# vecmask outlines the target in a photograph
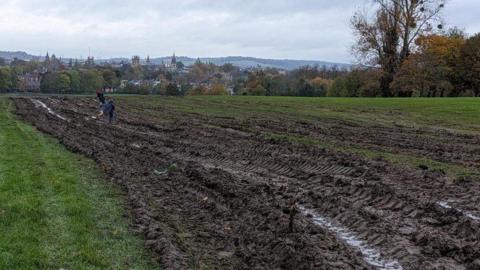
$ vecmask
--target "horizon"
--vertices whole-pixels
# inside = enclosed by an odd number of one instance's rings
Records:
[[[87,0],[80,4],[73,1],[46,0],[40,5],[32,0],[7,1],[0,2],[0,7],[5,14],[0,20],[0,34],[12,38],[0,40],[0,51],[23,51],[33,55],[44,56],[47,51],[63,58],[85,59],[89,54],[97,59],[128,58],[134,55],[157,58],[168,56],[174,51],[179,55],[195,58],[242,57],[281,60],[321,61],[336,63],[354,63],[355,59],[349,51],[354,40],[349,24],[350,18],[356,10],[368,10],[368,0],[359,0],[337,3],[309,0],[301,4],[289,0],[277,1],[269,0],[261,3],[251,2],[244,3],[237,0],[214,2],[206,0],[186,0],[175,4],[164,1],[151,2],[147,1],[99,1]],[[471,35],[480,31],[480,24],[475,19],[480,2],[472,0],[449,1],[443,13],[446,27],[457,26]]]
[[[175,54],[176,58],[188,58],[192,60],[199,59],[210,59],[233,58],[245,58],[261,60],[286,61],[294,61],[317,62],[322,62],[334,64],[351,65],[351,63],[338,62],[326,61],[319,59],[301,59],[279,58],[264,58],[245,55],[237,55],[215,56],[216,57],[209,56],[201,57],[185,55],[181,55]],[[140,55],[122,56],[117,56],[106,58],[94,58],[95,61],[100,61],[105,60],[105,61],[117,59],[128,60],[135,56],[139,56],[141,60],[145,60],[148,56],[152,60],[166,58],[172,58],[173,54],[171,55],[156,56],[148,55],[144,56]],[[60,56],[54,52],[47,51],[44,55],[39,55],[33,54],[27,51],[8,51],[0,50],[0,53],[25,53],[30,56],[44,58],[48,52],[49,56],[55,55],[55,57],[68,60],[68,59],[77,60],[86,60],[89,56],[81,58],[69,57]]]

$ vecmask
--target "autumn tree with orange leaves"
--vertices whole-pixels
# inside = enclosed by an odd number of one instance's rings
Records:
[[[457,84],[458,78],[457,68],[461,49],[465,42],[465,35],[461,34],[457,31],[449,34],[433,34],[419,37],[416,42],[417,50],[405,60],[395,76],[394,80],[391,85],[392,91],[395,96],[420,96],[433,97],[458,96],[460,89]]]
[[[396,73],[415,48],[415,42],[419,36],[432,32],[436,28],[442,28],[441,19],[440,14],[445,5],[445,0],[372,0],[376,11],[372,16],[358,12],[353,17],[351,23],[357,37],[357,41],[354,47],[354,51],[361,61],[367,64],[378,66],[382,69],[382,75],[380,79],[380,86],[383,96],[392,96],[391,85]]]

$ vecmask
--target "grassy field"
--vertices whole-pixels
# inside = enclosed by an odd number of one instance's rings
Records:
[[[480,134],[480,98],[396,98],[392,99],[370,98],[309,98],[287,97],[231,97],[223,96],[201,97],[119,97],[119,103],[141,103],[145,113],[161,117],[161,107],[176,111],[212,117],[232,117],[240,120],[250,118],[308,122],[320,122],[325,119],[359,123],[367,128],[371,125],[392,126],[404,126],[410,128],[444,129],[455,133],[466,134]],[[477,169],[432,160],[423,156],[411,155],[404,155],[387,151],[374,150],[360,146],[344,145],[337,142],[333,144],[328,141],[319,141],[308,137],[296,135],[275,133],[263,133],[266,137],[274,139],[284,139],[296,143],[311,145],[357,154],[370,159],[381,157],[397,165],[407,165],[413,168],[423,165],[436,169],[442,169],[453,177],[468,175],[480,175]]]
[[[211,97],[186,97],[182,98],[166,97],[130,97],[121,99],[144,103],[147,108],[155,108],[160,105],[166,106],[181,111],[221,117],[234,117],[238,118],[257,117],[266,118],[264,117],[283,118],[295,120],[301,119],[305,121],[326,118],[340,119],[358,122],[373,122],[387,125],[392,124],[421,127],[423,126],[450,129],[460,132],[480,132],[480,98],[397,98],[393,99],[369,98],[310,98],[288,97],[239,97],[215,96]]]
[[[52,139],[42,135],[31,127],[16,121],[10,112],[11,104],[8,99],[0,97],[0,269],[157,269],[150,256],[144,249],[142,239],[132,234],[129,230],[124,206],[122,207],[119,193],[112,187],[101,180],[101,176],[93,162],[69,152]]]

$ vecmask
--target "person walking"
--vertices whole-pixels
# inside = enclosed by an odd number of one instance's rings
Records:
[[[114,119],[115,119],[116,113],[115,109],[116,111],[115,105],[113,99],[111,99],[103,105],[102,104],[102,109],[100,114],[99,117],[101,116],[108,117],[108,123],[111,124],[112,124]]]
[[[104,105],[106,101],[105,98],[104,93],[104,89],[97,89],[96,91],[97,97],[99,101],[102,104],[100,105]]]

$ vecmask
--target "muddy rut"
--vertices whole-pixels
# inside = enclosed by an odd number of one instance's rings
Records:
[[[478,181],[453,181],[439,171],[398,168],[382,160],[365,160],[350,154],[266,139],[255,133],[244,132],[235,119],[220,119],[221,126],[210,124],[216,120],[192,117],[176,112],[167,112],[160,118],[141,113],[141,105],[119,106],[120,112],[117,123],[110,127],[94,117],[97,109],[95,100],[66,98],[31,99],[19,98],[14,100],[19,117],[58,139],[69,149],[95,159],[112,181],[124,189],[133,213],[135,228],[146,237],[146,245],[154,251],[166,269],[480,269],[480,185]],[[436,158],[455,157],[454,163],[475,165],[478,156],[470,145],[479,138],[449,134],[455,144],[465,146],[448,149]],[[416,142],[415,138],[432,135],[426,132],[406,130],[401,133],[407,143],[404,151],[428,151]],[[252,128],[286,129],[279,122],[252,123]],[[336,137],[349,136],[348,127],[340,127]],[[284,131],[307,132],[299,124]],[[313,139],[321,133],[313,129]],[[379,129],[378,134],[394,132]]]

